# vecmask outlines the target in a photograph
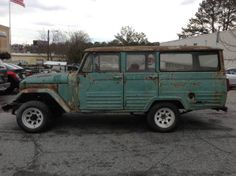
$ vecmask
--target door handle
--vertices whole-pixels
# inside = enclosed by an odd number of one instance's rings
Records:
[[[122,76],[118,75],[114,76],[113,75],[113,79],[122,79]]]
[[[149,75],[151,76],[147,76],[146,79],[157,79],[159,77],[155,75]]]

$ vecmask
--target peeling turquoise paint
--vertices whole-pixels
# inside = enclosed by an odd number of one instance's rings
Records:
[[[204,72],[164,72],[160,71],[160,53],[163,51],[159,49],[146,50],[145,48],[132,50],[132,48],[123,50],[122,48],[116,48],[114,51],[119,57],[120,70],[116,72],[98,72],[94,71],[95,66],[93,66],[93,71],[86,73],[82,71],[86,57],[85,57],[79,72],[75,72],[70,74],[66,73],[52,74],[42,74],[29,77],[21,83],[21,88],[22,92],[26,93],[33,90],[35,91],[48,93],[59,102],[62,107],[68,111],[85,112],[96,112],[100,111],[105,112],[147,112],[154,103],[161,101],[175,101],[182,105],[185,110],[192,110],[213,108],[224,107],[227,93],[226,80],[222,55],[222,51],[217,49],[200,48],[198,52],[205,51],[213,51],[219,54],[220,58],[220,68],[218,71]],[[154,53],[155,59],[155,70],[152,72],[130,72],[126,71],[127,61],[127,53],[130,52],[147,52],[146,51]],[[100,47],[96,52],[112,52],[112,48],[103,50]],[[193,49],[189,48],[185,50],[182,48],[178,50],[178,52],[182,51],[192,52],[192,50],[196,51],[196,48]],[[95,53],[97,49],[93,49],[87,51],[86,55]],[[164,52],[174,52],[170,49],[165,49]]]

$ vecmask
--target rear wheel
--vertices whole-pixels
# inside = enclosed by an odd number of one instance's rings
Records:
[[[43,103],[39,101],[31,101],[24,103],[17,111],[16,117],[18,125],[25,131],[30,133],[34,133],[41,132],[46,129],[49,125],[51,120],[51,113],[47,106]]]
[[[147,122],[150,128],[154,130],[154,131],[165,132],[169,132],[173,130],[176,126],[178,121],[179,113],[178,109],[174,104],[168,103],[161,103],[153,106],[148,113],[147,118]]]

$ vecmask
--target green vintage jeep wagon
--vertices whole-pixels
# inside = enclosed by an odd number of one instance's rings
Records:
[[[4,110],[13,109],[13,113],[15,113],[18,125],[24,130],[28,132],[38,132],[44,130],[52,120],[52,116],[56,117],[63,113],[71,112],[88,113],[146,113],[148,125],[155,131],[166,132],[173,130],[176,126],[180,113],[202,109],[206,109],[227,110],[225,106],[227,91],[227,86],[224,68],[222,50],[214,48],[196,46],[190,47],[185,46],[179,47],[136,46],[134,47],[107,47],[91,48],[86,50],[81,66],[78,72],[71,73],[41,74],[26,78],[20,85],[21,90],[14,102],[3,107]]]

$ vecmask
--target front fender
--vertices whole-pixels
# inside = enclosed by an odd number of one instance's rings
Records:
[[[50,95],[61,107],[65,112],[69,112],[72,110],[69,107],[64,101],[55,91],[48,88],[40,88],[42,89],[36,88],[28,88],[30,89],[25,89],[21,90],[21,91],[16,97],[15,102],[24,96],[24,94],[28,94],[33,93],[37,94],[38,93],[42,93]]]

